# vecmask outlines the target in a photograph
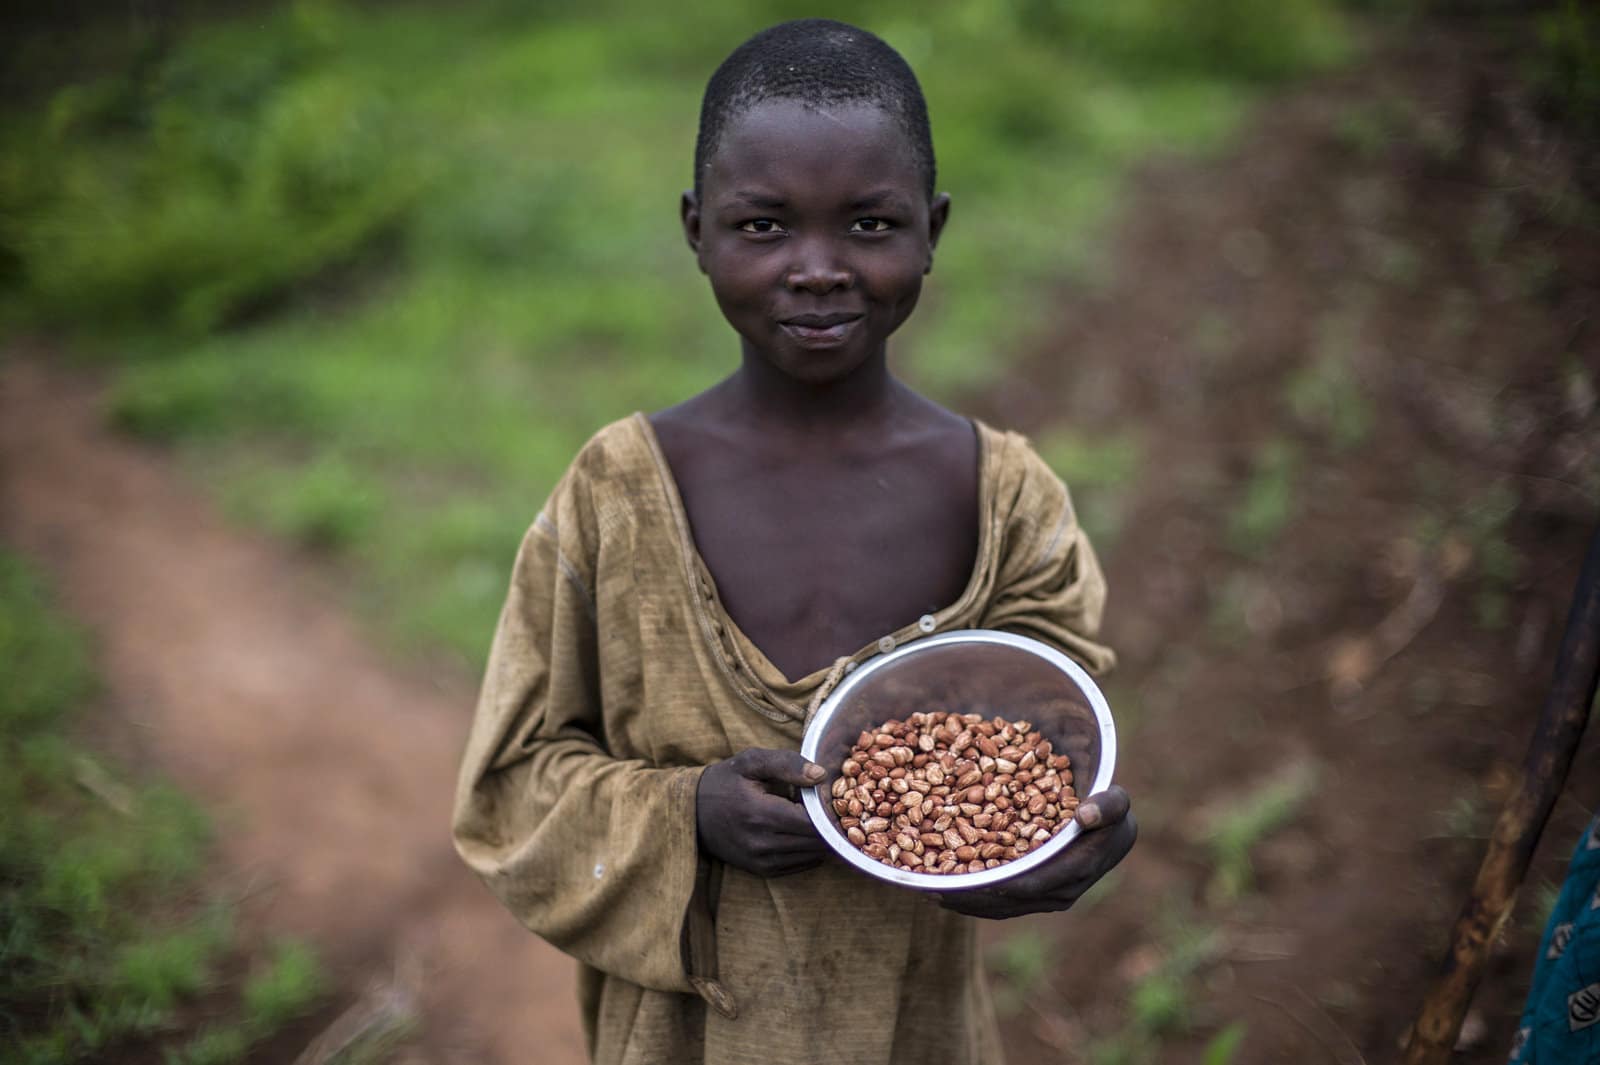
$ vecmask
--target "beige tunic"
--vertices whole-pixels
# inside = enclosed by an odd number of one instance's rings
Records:
[[[732,623],[694,546],[679,495],[648,421],[636,414],[602,429],[580,452],[521,543],[454,796],[454,835],[458,852],[523,924],[581,962],[581,1007],[591,1055],[598,1065],[658,1065],[703,1062],[773,1065],[986,1065],[1002,1061],[994,1017],[975,944],[976,922],[942,909],[923,894],[873,882],[840,862],[769,880],[704,859],[696,851],[695,792],[702,767],[750,747],[798,749],[807,712],[837,668],[789,682]],[[977,627],[1009,629],[1049,641],[1097,673],[1111,667],[1113,654],[1095,641],[1104,599],[1104,579],[1062,484],[1019,436],[979,425],[981,530],[977,563],[961,598],[933,616],[935,632]],[[850,656],[855,663],[924,634],[914,618],[904,628]]]

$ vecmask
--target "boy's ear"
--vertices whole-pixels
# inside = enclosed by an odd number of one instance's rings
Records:
[[[693,190],[686,190],[682,195],[680,205],[680,215],[686,241],[698,260],[701,248],[701,222],[699,202]]]
[[[932,253],[936,246],[948,219],[950,207],[950,196],[946,193],[940,193],[934,197],[930,204],[929,213],[929,256],[924,270],[925,274],[932,271]]]

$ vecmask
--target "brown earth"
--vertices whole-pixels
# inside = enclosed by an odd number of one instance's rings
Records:
[[[134,760],[155,765],[214,812],[221,863],[217,874],[245,891],[252,934],[290,934],[317,945],[340,985],[350,990],[412,972],[425,1018],[424,1060],[497,1063],[540,1061],[560,1065],[585,1061],[573,990],[573,963],[519,927],[457,859],[449,842],[449,795],[474,696],[469,678],[409,668],[377,653],[350,620],[327,576],[279,545],[225,525],[163,457],[106,431],[93,384],[35,358],[14,358],[0,369],[0,537],[49,567],[68,611],[89,627],[113,714],[103,725]]]
[[[1542,700],[1581,551],[1600,511],[1600,345],[1594,328],[1600,249],[1585,202],[1583,152],[1530,102],[1507,35],[1434,20],[1350,71],[1270,104],[1231,149],[1210,162],[1155,161],[1133,181],[1094,283],[1067,289],[1021,374],[973,401],[974,413],[1043,434],[1063,423],[1089,440],[1132,436],[1143,456],[1131,486],[1082,490],[1079,503],[1113,530],[1101,540],[1113,591],[1107,632],[1124,657],[1108,688],[1124,748],[1119,776],[1136,798],[1142,841],[1111,883],[1069,914],[986,927],[998,952],[1042,942],[1049,964],[1042,976],[1002,978],[1012,1061],[1189,1062],[1230,1021],[1247,1026],[1234,1064],[1389,1061],[1435,964]],[[569,966],[507,920],[449,853],[444,804],[472,693],[468,678],[397,665],[362,642],[326,573],[273,544],[224,526],[158,455],[107,434],[83,378],[22,359],[0,376],[0,534],[53,568],[70,609],[96,632],[115,709],[140,725],[131,743],[222,812],[224,865],[265,879],[258,920],[327,945],[349,988],[415,954],[427,961],[428,1053],[434,1060],[551,1061],[579,1059]],[[1538,937],[1537,896],[1554,882],[1600,791],[1594,735],[1585,742],[1476,1009],[1483,1031],[1462,1063],[1503,1061]],[[1312,782],[1251,853],[1252,878],[1232,896],[1215,890],[1206,834],[1221,810],[1256,806],[1272,781]],[[1149,1008],[1164,973],[1168,1009]],[[1278,455],[1283,477],[1261,476]]]
[[[1543,697],[1584,548],[1599,516],[1600,244],[1595,238],[1592,158],[1541,113],[1518,77],[1517,36],[1437,19],[1355,70],[1274,103],[1223,158],[1208,164],[1157,162],[1139,175],[1106,242],[1105,276],[1065,294],[1025,373],[988,396],[981,413],[1037,431],[1064,424],[1090,440],[1132,433],[1144,447],[1140,476],[1125,495],[1084,490],[1081,506],[1120,507],[1120,531],[1104,544],[1111,594],[1108,635],[1123,657],[1108,694],[1123,723],[1120,774],[1141,813],[1142,837],[1111,892],[1061,920],[1036,925],[1062,961],[1032,990],[1008,1042],[1013,1061],[1073,1060],[1067,1050],[1098,1038],[1106,1061],[1193,1061],[1226,1022],[1248,1026],[1235,1064],[1389,1061],[1416,1008],[1481,855],[1487,828],[1514,780]],[[1203,839],[1219,811],[1297,777],[1316,783],[1284,828],[1266,835],[1253,854],[1254,886],[1230,902],[1207,890],[1213,864]],[[1477,1001],[1478,1042],[1461,1062],[1505,1060],[1543,922],[1526,892]],[[1592,729],[1527,878],[1535,896],[1560,882],[1567,857],[1600,794]],[[1271,454],[1294,456],[1281,487],[1287,513],[1252,538],[1238,524]],[[1123,1027],[1128,1008],[1167,972],[1180,1000],[1157,1043]]]

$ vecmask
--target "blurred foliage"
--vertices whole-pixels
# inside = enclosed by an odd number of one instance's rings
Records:
[[[1205,1047],[1201,1061],[1202,1065],[1231,1065],[1240,1050],[1247,1032],[1247,1025],[1243,1022],[1233,1022],[1217,1033]]]
[[[1291,414],[1298,424],[1325,437],[1335,450],[1342,452],[1359,446],[1370,437],[1375,417],[1373,405],[1367,398],[1348,361],[1332,354],[1323,354],[1298,368],[1285,385],[1284,395]]]
[[[1001,1017],[1012,1017],[1022,1012],[1029,1000],[1046,983],[1052,961],[1058,948],[1045,933],[1036,928],[1011,934],[989,946],[985,953],[985,965],[990,977],[990,987],[997,1011]]]
[[[1040,456],[1070,487],[1080,523],[1102,553],[1120,530],[1130,491],[1136,480],[1142,464],[1142,444],[1137,434],[1128,430],[1092,438],[1065,427],[1057,427],[1040,436],[1034,443]]]
[[[1276,776],[1241,796],[1227,807],[1219,809],[1209,820],[1204,838],[1213,871],[1206,889],[1207,901],[1215,905],[1224,905],[1236,901],[1254,885],[1252,855],[1257,846],[1269,836],[1292,821],[1303,806],[1316,792],[1318,776],[1314,766],[1293,763]]]
[[[185,1044],[164,1054],[165,1065],[233,1065],[244,1060],[254,1044],[314,1009],[328,990],[328,978],[315,953],[306,945],[294,942],[280,942],[272,947],[268,957],[254,968],[243,986],[241,1015],[236,1019],[209,1024],[198,1031]]]
[[[1087,1058],[1095,1065],[1154,1065],[1170,1060],[1173,1050],[1169,1041],[1189,1034],[1201,1021],[1196,1003],[1205,997],[1199,981],[1205,969],[1215,963],[1226,947],[1222,933],[1208,923],[1195,921],[1187,914],[1185,905],[1175,901],[1162,917],[1161,941],[1156,961],[1129,988],[1126,1020],[1118,1031],[1093,1041]],[[1204,1049],[1204,1061],[1229,1061],[1243,1037],[1244,1025],[1236,1023],[1223,1029]]]
[[[1533,63],[1532,74],[1548,98],[1576,123],[1591,133],[1600,132],[1600,12],[1591,4],[1573,0],[1564,0],[1558,8],[1541,16],[1539,26],[1541,47]]]
[[[169,1037],[198,997],[215,991],[234,938],[230,908],[219,900],[196,904],[194,883],[205,859],[209,828],[205,816],[183,796],[160,784],[137,788],[118,782],[115,770],[77,747],[66,736],[75,712],[95,688],[82,637],[53,610],[33,574],[12,555],[0,553],[0,720],[0,885],[0,1044],[7,1048],[6,1061],[30,1065],[106,1060],[114,1049]],[[302,948],[294,948],[297,962],[256,998],[246,997],[247,1046],[282,1025],[294,988],[322,988]]]
[[[37,106],[0,113],[0,324],[61,329],[120,358],[113,416],[127,429],[188,446],[243,515],[359,563],[376,609],[405,634],[481,656],[518,537],[568,460],[594,428],[634,409],[654,409],[693,394],[733,367],[737,349],[684,248],[677,221],[704,81],[730,48],[762,26],[803,13],[845,18],[881,32],[917,69],[929,98],[943,187],[954,191],[954,213],[920,309],[896,345],[909,376],[943,397],[1001,376],[1042,322],[1051,286],[1099,269],[1093,236],[1130,164],[1151,152],[1215,147],[1263,84],[1337,63],[1350,46],[1329,0],[1134,0],[1112,5],[1049,0],[815,5],[803,12],[777,1],[688,12],[620,2],[357,7],[305,0],[138,41],[96,78],[64,86]]]
[[[1284,437],[1273,437],[1262,444],[1252,459],[1250,474],[1243,487],[1241,495],[1228,515],[1227,538],[1233,549],[1247,556],[1258,556],[1271,547],[1293,516],[1302,459],[1299,447]]]

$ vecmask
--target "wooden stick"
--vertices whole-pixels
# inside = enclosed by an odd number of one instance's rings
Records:
[[[1424,999],[1403,1057],[1404,1065],[1445,1065],[1453,1051],[1460,1026],[1481,976],[1489,947],[1502,928],[1552,808],[1562,788],[1593,703],[1600,660],[1600,533],[1598,529],[1589,545],[1560,648],[1551,689],[1529,747],[1522,783],[1500,814],[1473,889],[1456,922],[1443,971]]]

